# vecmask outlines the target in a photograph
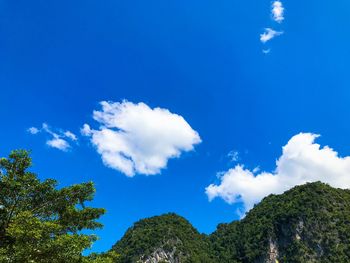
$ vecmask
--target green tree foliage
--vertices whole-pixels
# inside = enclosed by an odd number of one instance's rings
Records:
[[[90,246],[96,239],[95,235],[82,234],[82,230],[92,230],[102,226],[96,221],[105,211],[104,209],[87,207],[85,203],[93,199],[95,189],[92,182],[69,186],[57,190],[57,181],[50,179],[41,182],[35,174],[27,170],[31,167],[32,162],[28,152],[23,150],[18,150],[11,153],[8,158],[0,158],[0,262],[49,262],[56,263],[71,262],[86,262],[91,259],[82,257],[82,251]],[[99,260],[97,256],[90,260]]]
[[[98,254],[94,253],[90,255],[84,259],[83,263],[113,263],[120,262],[120,255],[114,251],[109,251],[109,252],[101,254]]]

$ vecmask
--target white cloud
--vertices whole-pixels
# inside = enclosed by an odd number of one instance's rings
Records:
[[[41,132],[48,134],[51,138],[46,141],[46,144],[51,147],[54,148],[64,151],[67,151],[71,146],[66,139],[72,140],[73,141],[77,141],[78,139],[76,135],[70,131],[53,131],[53,129],[49,127],[49,125],[45,123],[43,123],[41,129],[40,129],[33,127],[29,128],[27,131],[32,134],[37,134]]]
[[[64,151],[68,151],[69,148],[71,148],[71,146],[66,139],[67,138],[75,141],[78,139],[77,138],[74,134],[69,131],[57,133],[52,131],[52,129],[45,123],[44,122],[41,129],[52,136],[52,139],[47,140],[46,143],[49,146],[56,149]]]
[[[31,127],[27,129],[28,132],[33,135],[37,134],[41,131],[37,128],[35,127]]]
[[[260,41],[263,43],[265,43],[269,41],[275,37],[283,34],[283,32],[281,31],[276,31],[270,28],[265,28],[265,29],[264,33],[260,34]]]
[[[153,109],[143,103],[136,104],[126,101],[120,102],[101,102],[102,111],[94,111],[93,117],[100,125],[98,130],[91,129],[89,125],[85,124],[81,131],[82,134],[91,137],[91,141],[96,148],[106,166],[118,170],[128,176],[132,177],[137,173],[139,174],[152,175],[160,173],[161,169],[166,168],[168,160],[180,156],[181,152],[194,150],[194,145],[200,143],[201,139],[196,131],[192,129],[182,116],[172,113],[168,109],[156,108]]]
[[[46,144],[51,147],[54,148],[64,151],[66,151],[71,147],[69,143],[65,140],[61,138],[57,137],[55,137],[47,141]]]
[[[223,173],[220,177],[220,182],[218,185],[212,184],[206,188],[206,193],[210,201],[217,197],[220,197],[230,204],[239,202],[243,202],[246,210],[249,210],[264,197],[270,194],[279,194],[295,186],[310,182],[321,181],[329,184],[334,187],[341,188],[350,188],[350,156],[344,157],[340,157],[337,152],[327,146],[322,148],[314,142],[318,135],[309,133],[301,133],[291,138],[287,144],[283,148],[283,153],[276,162],[276,168],[274,172],[261,172],[257,174],[243,167],[243,165],[238,165],[231,169]]]
[[[255,174],[258,173],[260,171],[260,167],[258,166],[256,167],[251,171]]]
[[[269,54],[271,51],[271,49],[264,49],[262,50],[263,54]]]
[[[77,136],[71,132],[69,131],[65,131],[63,134],[65,137],[71,139],[73,141],[77,141]]]
[[[272,4],[272,14],[273,20],[279,23],[281,23],[284,19],[284,9],[283,5],[281,1],[274,1]]]
[[[80,131],[83,136],[90,136],[92,135],[92,131],[89,125],[88,124],[84,124]]]
[[[230,160],[231,162],[235,162],[238,161],[239,157],[239,152],[234,150],[233,150],[229,152],[227,156]]]

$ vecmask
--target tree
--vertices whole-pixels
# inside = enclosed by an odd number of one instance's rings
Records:
[[[105,209],[87,207],[85,202],[93,200],[95,189],[92,182],[79,184],[57,189],[57,181],[50,179],[41,182],[35,174],[27,170],[32,166],[32,161],[28,152],[24,150],[12,151],[9,157],[0,159],[0,262],[50,262],[55,263],[72,262],[88,262],[86,258],[82,256],[82,251],[91,246],[92,242],[96,240],[96,236],[82,233],[82,230],[92,230],[103,226],[96,220],[105,213]]]
[[[83,263],[113,263],[120,262],[120,255],[114,251],[110,251],[106,253],[98,254],[94,253],[88,256]]]

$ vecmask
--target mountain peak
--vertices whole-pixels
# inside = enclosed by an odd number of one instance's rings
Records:
[[[122,262],[184,262],[190,259],[200,260],[197,262],[205,262],[208,253],[210,249],[205,237],[198,232],[186,219],[174,213],[169,213],[144,219],[137,222],[130,228],[129,228],[124,236],[112,249],[122,255]],[[203,251],[207,251],[204,256],[202,256]]]

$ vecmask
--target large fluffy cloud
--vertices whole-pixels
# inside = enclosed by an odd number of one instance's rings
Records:
[[[337,152],[327,146],[322,148],[314,141],[319,135],[308,133],[301,133],[291,138],[287,144],[283,148],[283,153],[276,163],[276,168],[274,172],[265,172],[257,173],[244,168],[241,164],[231,169],[220,175],[220,183],[217,185],[211,184],[205,189],[209,200],[220,197],[230,204],[238,202],[243,202],[246,211],[250,209],[263,198],[270,194],[279,194],[295,186],[310,182],[321,181],[329,184],[334,187],[343,188],[350,188],[350,157],[340,157]]]
[[[147,175],[151,175],[160,173],[161,169],[165,168],[169,159],[180,156],[181,152],[193,150],[195,144],[201,143],[201,139],[196,131],[192,129],[182,116],[171,113],[168,109],[156,108],[153,109],[143,103],[136,104],[126,101],[120,102],[109,102],[101,101],[102,111],[94,111],[93,117],[100,125],[99,129],[91,129],[89,125],[85,124],[81,131],[83,135],[91,137],[91,141],[101,156],[104,164],[111,168],[118,170],[128,176],[133,176],[137,173]]]

